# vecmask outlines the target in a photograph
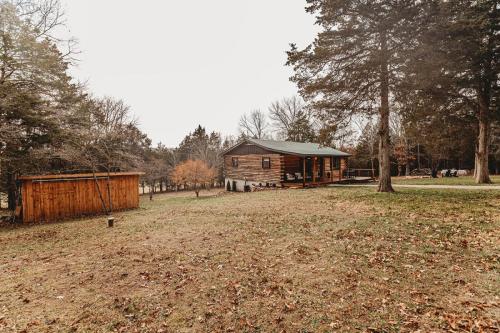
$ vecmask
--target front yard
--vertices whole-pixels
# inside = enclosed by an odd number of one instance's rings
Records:
[[[310,190],[282,190],[244,194],[226,194],[206,193],[198,200],[191,194],[168,194],[155,197],[153,202],[144,199],[139,210],[116,214],[116,227],[108,230],[104,217],[47,225],[2,229],[0,236],[0,332],[108,332],[412,332],[417,331],[498,332],[500,312],[499,250],[500,234],[500,191],[400,190],[395,194],[376,194],[372,188],[323,188]]]

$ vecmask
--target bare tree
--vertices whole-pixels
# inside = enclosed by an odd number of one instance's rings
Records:
[[[270,118],[273,122],[273,126],[278,130],[279,137],[286,140],[302,142],[308,142],[316,140],[312,114],[307,110],[306,106],[301,98],[296,96],[289,98],[284,98],[283,100],[272,103],[269,109]]]
[[[150,140],[138,129],[136,120],[130,116],[129,107],[122,101],[106,97],[101,99],[90,98],[85,101],[81,107],[81,122],[78,128],[67,129],[71,132],[72,137],[64,147],[58,152],[58,156],[71,164],[90,170],[95,176],[95,172],[108,172],[108,179],[111,172],[137,168],[144,158],[143,153],[150,145]],[[108,214],[112,212],[112,204],[110,194],[109,180],[107,186],[109,202],[105,203],[100,189],[98,187],[104,211]]]
[[[410,143],[407,131],[407,127],[403,118],[401,114],[397,112],[393,112],[390,116],[390,127],[393,139],[394,155],[396,158],[398,166],[398,176],[401,176],[402,172],[402,167],[405,166],[405,176],[410,176],[410,162],[414,159],[410,147]]]
[[[190,185],[193,187],[197,197],[199,197],[200,188],[208,185],[213,184],[214,180],[216,176],[216,172],[214,168],[210,168],[204,161],[198,160],[188,160],[178,165],[172,172],[171,177],[174,182],[179,185],[183,185],[185,184]]]
[[[61,4],[59,0],[45,0],[41,1],[29,0],[15,0],[13,3],[17,9],[19,15],[23,18],[37,31],[39,36],[57,39],[50,34],[53,30],[65,24],[64,13],[61,7]]]
[[[269,108],[270,119],[273,121],[273,125],[286,137],[287,134],[290,130],[295,122],[305,113],[305,105],[300,97],[294,96],[290,98],[284,98],[280,101],[273,102]]]
[[[11,4],[15,7],[18,16],[26,22],[36,34],[36,38],[48,40],[57,45],[62,52],[61,56],[67,61],[75,61],[74,56],[79,53],[76,49],[78,43],[76,39],[72,37],[62,37],[62,31],[67,30],[66,25],[65,13],[62,8],[60,0],[10,0]]]
[[[374,119],[370,117],[367,119],[356,118],[353,122],[358,128],[360,135],[357,142],[363,142],[367,149],[370,161],[370,166],[373,176],[375,176],[375,163],[378,156],[378,118]]]
[[[242,135],[256,139],[263,139],[268,137],[267,131],[269,126],[266,115],[262,111],[258,110],[254,110],[248,114],[244,114],[240,119],[239,126],[239,130]]]

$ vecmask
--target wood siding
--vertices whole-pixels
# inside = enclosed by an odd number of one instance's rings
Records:
[[[28,223],[49,222],[85,216],[103,214],[104,212],[95,180],[86,175],[79,178],[72,175],[67,178],[63,176],[39,178],[29,177],[21,178],[22,184],[22,212],[23,222]],[[113,211],[139,208],[139,174],[113,174],[110,179],[110,189]],[[109,208],[109,202],[107,188],[107,177],[99,176],[97,182],[99,186],[107,208]]]
[[[340,170],[338,169],[333,171],[333,178],[335,181],[340,180],[342,179],[344,171],[348,168],[348,162],[347,164],[348,159],[346,158],[340,158]]]
[[[281,182],[284,171],[283,166],[283,157],[279,154],[251,154],[247,155],[224,155],[224,169],[226,178],[243,180],[245,179],[249,181],[267,183],[265,182],[280,184]],[[266,169],[262,168],[262,157],[269,157],[271,160],[271,169]],[[232,167],[232,157],[238,158],[238,167]]]

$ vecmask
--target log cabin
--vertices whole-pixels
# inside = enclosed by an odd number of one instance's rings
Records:
[[[224,173],[226,187],[234,191],[244,191],[256,186],[277,187],[295,187],[299,186],[306,187],[327,184],[342,180],[343,174],[348,165],[349,154],[338,150],[315,143],[303,143],[283,141],[252,139],[247,139],[226,150],[223,154],[224,160]]]

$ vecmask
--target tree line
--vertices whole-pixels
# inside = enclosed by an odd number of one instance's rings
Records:
[[[68,74],[76,55],[74,40],[55,37],[64,24],[64,15],[58,0],[0,0],[0,193],[7,193],[9,208],[13,208],[19,196],[16,178],[23,174],[136,170],[145,171],[142,185],[156,192],[188,185],[186,179],[194,173],[175,169],[189,160],[202,160],[208,171],[196,174],[212,175],[221,183],[223,175],[221,152],[245,137],[268,138],[306,142],[318,142],[353,153],[352,165],[377,169],[380,176],[379,191],[392,191],[391,173],[407,174],[414,168],[428,167],[436,169],[445,163],[474,166],[477,183],[489,183],[489,166],[499,167],[500,143],[498,72],[498,1],[490,0],[471,1],[349,0],[336,1],[308,0],[306,11],[316,16],[316,24],[322,28],[313,42],[302,50],[291,44],[287,64],[295,71],[291,80],[297,84],[300,96],[284,98],[271,104],[266,112],[256,110],[242,116],[239,122],[239,137],[226,137],[198,126],[174,149],[160,144],[154,146],[122,100],[111,97],[97,97]]]
[[[236,143],[236,139],[230,136],[224,137],[218,132],[209,132],[199,124],[193,131],[186,135],[178,146],[174,148],[169,148],[160,143],[155,147],[151,147],[145,151],[142,168],[141,170],[146,173],[141,182],[142,192],[144,193],[148,192],[152,193],[163,192],[168,190],[191,189],[198,191],[199,187],[223,186],[223,159],[222,152]]]
[[[238,122],[238,136],[231,141],[237,142],[246,138],[280,140],[300,142],[313,142],[337,148],[350,154],[349,167],[359,169],[369,169],[374,175],[378,174],[379,167],[378,162],[379,149],[378,118],[376,114],[362,115],[352,114],[347,123],[334,126],[322,122],[313,109],[298,95],[273,102],[266,111],[253,110],[243,115]],[[403,117],[400,112],[392,112],[389,122],[390,144],[390,163],[391,175],[402,176],[436,174],[439,168],[474,169],[474,160],[476,136],[474,119],[470,117],[463,117],[436,114],[425,121],[425,126],[421,126],[415,119]],[[492,130],[490,138],[490,167],[496,174],[500,174],[500,125],[496,122],[492,122]]]

